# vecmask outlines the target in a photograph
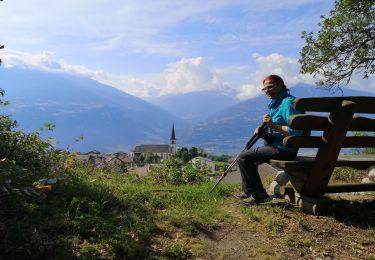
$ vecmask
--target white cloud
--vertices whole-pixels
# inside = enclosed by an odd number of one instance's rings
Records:
[[[351,78],[351,80],[348,86],[347,87],[358,90],[360,90],[373,93],[375,94],[375,77],[374,75],[370,75],[369,78],[365,79],[363,79],[363,74],[361,73],[355,73]],[[344,91],[344,86],[343,89]]]
[[[237,98],[242,100],[254,97],[261,94],[260,90],[262,86],[262,82],[264,78],[271,74],[275,74],[282,77],[286,85],[290,88],[299,83],[314,84],[314,79],[309,75],[303,75],[299,73],[300,65],[297,59],[283,56],[282,54],[275,53],[265,56],[259,55],[261,54],[253,53],[252,57],[257,66],[256,70],[250,75],[249,80],[249,84],[241,86],[238,93]]]
[[[203,57],[196,57],[194,58],[183,58],[176,62],[167,64],[167,65],[163,73],[150,75],[144,74],[142,76],[126,75],[117,75],[109,74],[106,80],[99,80],[99,81],[115,87],[123,91],[136,96],[144,98],[148,98],[170,94],[180,94],[198,91],[213,90],[218,90],[224,92],[228,92],[230,88],[228,84],[215,72],[206,65]]]
[[[262,92],[260,87],[257,85],[250,84],[241,85],[236,96],[239,100],[244,100],[252,98],[259,96]]]
[[[106,79],[107,77],[104,71],[100,70],[92,70],[80,65],[72,65],[65,63],[63,59],[58,59],[53,53],[45,51],[38,53],[34,54],[26,53],[7,49],[2,51],[2,60],[5,67],[14,67],[26,69],[35,69],[53,72],[61,72],[74,74],[83,76],[95,79]]]
[[[206,66],[202,57],[197,57],[195,58],[184,58],[177,62],[168,64],[165,72],[165,76],[166,86],[161,91],[161,95],[176,93],[185,93],[197,91],[220,89],[224,89],[229,86],[215,73]]]
[[[2,53],[2,57],[5,67],[14,67],[28,69],[35,69],[52,72],[59,72],[72,74],[91,78],[98,81],[115,87],[130,94],[140,97],[149,97],[169,94],[184,93],[196,91],[210,90],[219,89],[223,91],[229,86],[219,76],[219,75],[208,68],[202,57],[190,58],[184,58],[174,63],[168,64],[164,72],[157,75],[145,75],[141,76],[108,74],[101,70],[93,70],[84,66],[67,64],[64,60],[57,58],[53,53],[45,51],[40,53],[32,54],[7,49]]]
[[[236,97],[241,100],[252,98],[261,94],[262,80],[267,76],[271,74],[276,74],[281,76],[289,88],[293,88],[298,83],[314,84],[315,80],[309,75],[300,75],[299,70],[300,66],[297,59],[285,56],[275,53],[265,56],[256,53],[251,56],[257,67],[251,67],[247,65],[235,65],[219,68],[209,68],[202,57],[189,58],[185,58],[167,65],[163,73],[144,74],[140,75],[108,74],[101,70],[93,70],[84,66],[68,64],[63,60],[58,58],[53,53],[44,51],[36,54],[32,54],[6,49],[2,51],[2,59],[5,67],[13,67],[29,69],[35,69],[54,72],[68,73],[91,78],[105,84],[110,85],[132,95],[144,98],[170,94],[185,93],[197,91],[212,90],[217,90],[221,92],[234,93],[228,90],[236,89],[237,93]],[[354,75],[350,85],[353,88],[369,91],[375,93],[375,81],[374,76],[367,80],[363,80],[360,75]],[[229,79],[231,76],[242,79],[242,83],[247,79],[245,84],[237,83],[232,79],[229,84],[224,78]]]
[[[161,85],[159,77],[153,75],[149,76],[150,80],[145,78],[138,78],[131,75],[122,75],[108,74],[101,70],[93,70],[81,65],[76,65],[68,64],[61,59],[58,59],[53,53],[45,51],[34,54],[26,53],[7,49],[2,51],[2,55],[1,56],[4,67],[9,68],[15,67],[25,69],[35,69],[50,72],[67,73],[79,76],[87,77],[117,88],[132,95],[140,97],[151,97],[157,95],[159,95],[160,89],[154,86],[156,84]]]
[[[101,82],[114,87],[129,94],[139,97],[144,98],[154,97],[159,95],[160,90],[156,86],[156,82],[159,80],[152,81],[148,79],[131,76],[117,75],[109,75],[108,79],[104,80],[99,80]]]

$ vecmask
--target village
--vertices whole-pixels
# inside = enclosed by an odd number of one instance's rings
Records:
[[[175,129],[173,124],[169,144],[141,144],[134,147],[129,153],[123,152],[118,152],[110,154],[103,154],[96,150],[85,153],[77,152],[77,156],[76,159],[81,162],[87,162],[98,168],[113,167],[121,171],[131,171],[136,173],[140,177],[144,177],[152,170],[153,166],[166,159],[176,157],[187,163],[187,159],[184,156],[177,148]],[[211,175],[218,174],[218,170],[222,170],[226,163],[220,162],[218,163],[206,157],[208,154],[202,154],[205,156],[199,156],[201,155],[197,152],[188,159],[194,164],[198,164],[209,169]],[[187,147],[184,147],[179,150],[184,150],[188,151]],[[192,150],[199,150],[193,147]]]

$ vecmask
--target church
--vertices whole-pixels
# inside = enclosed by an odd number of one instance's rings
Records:
[[[163,159],[167,159],[176,154],[176,139],[175,135],[174,124],[173,123],[171,132],[170,143],[168,144],[143,144],[135,146],[131,151],[130,155],[134,158],[137,158],[141,156],[146,156],[146,154],[151,152],[154,156],[155,160],[155,162],[157,162]]]

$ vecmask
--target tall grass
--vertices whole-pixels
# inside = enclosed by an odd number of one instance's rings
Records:
[[[190,255],[184,245],[171,238],[177,233],[192,235],[198,230],[215,228],[216,223],[227,216],[220,206],[224,199],[234,188],[230,186],[220,185],[213,195],[207,193],[212,184],[208,182],[192,185],[160,185],[150,180],[142,180],[131,174],[121,174],[108,170],[95,169],[86,165],[81,165],[73,168],[67,177],[65,185],[60,186],[47,195],[45,199],[27,197],[21,193],[3,196],[0,203],[0,255],[5,258],[54,258],[58,259],[77,258],[129,258],[134,259],[147,258],[152,256],[185,258]],[[35,181],[30,179],[29,184]],[[24,180],[23,185],[28,182]]]

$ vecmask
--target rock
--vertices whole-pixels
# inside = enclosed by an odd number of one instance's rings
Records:
[[[275,181],[273,181],[270,185],[269,189],[270,193],[274,195],[274,197],[279,198],[283,198],[283,197],[285,194],[285,186],[283,186],[279,184]]]
[[[57,178],[50,178],[52,179],[47,179],[46,184],[50,185],[54,185],[57,184],[58,180]]]
[[[375,168],[373,169],[369,172],[368,177],[371,181],[375,182]]]
[[[36,189],[40,192],[49,192],[54,189],[54,186],[52,185],[41,185],[39,184],[35,186],[35,190]]]
[[[62,183],[61,184],[65,182],[65,177],[60,176],[56,178],[52,178],[46,179],[48,178],[38,180],[37,184],[42,185],[54,185],[58,184]]]
[[[43,193],[52,191],[53,187],[54,189],[53,185],[41,185],[39,184],[35,186],[36,190]]]
[[[46,185],[48,180],[49,179],[40,179],[40,181],[39,179],[37,183],[41,185]]]
[[[280,185],[283,186],[285,186],[290,179],[288,175],[283,171],[278,171],[276,175],[275,181]]]
[[[373,183],[373,181],[372,181],[368,178],[363,178],[361,182],[364,183]]]

